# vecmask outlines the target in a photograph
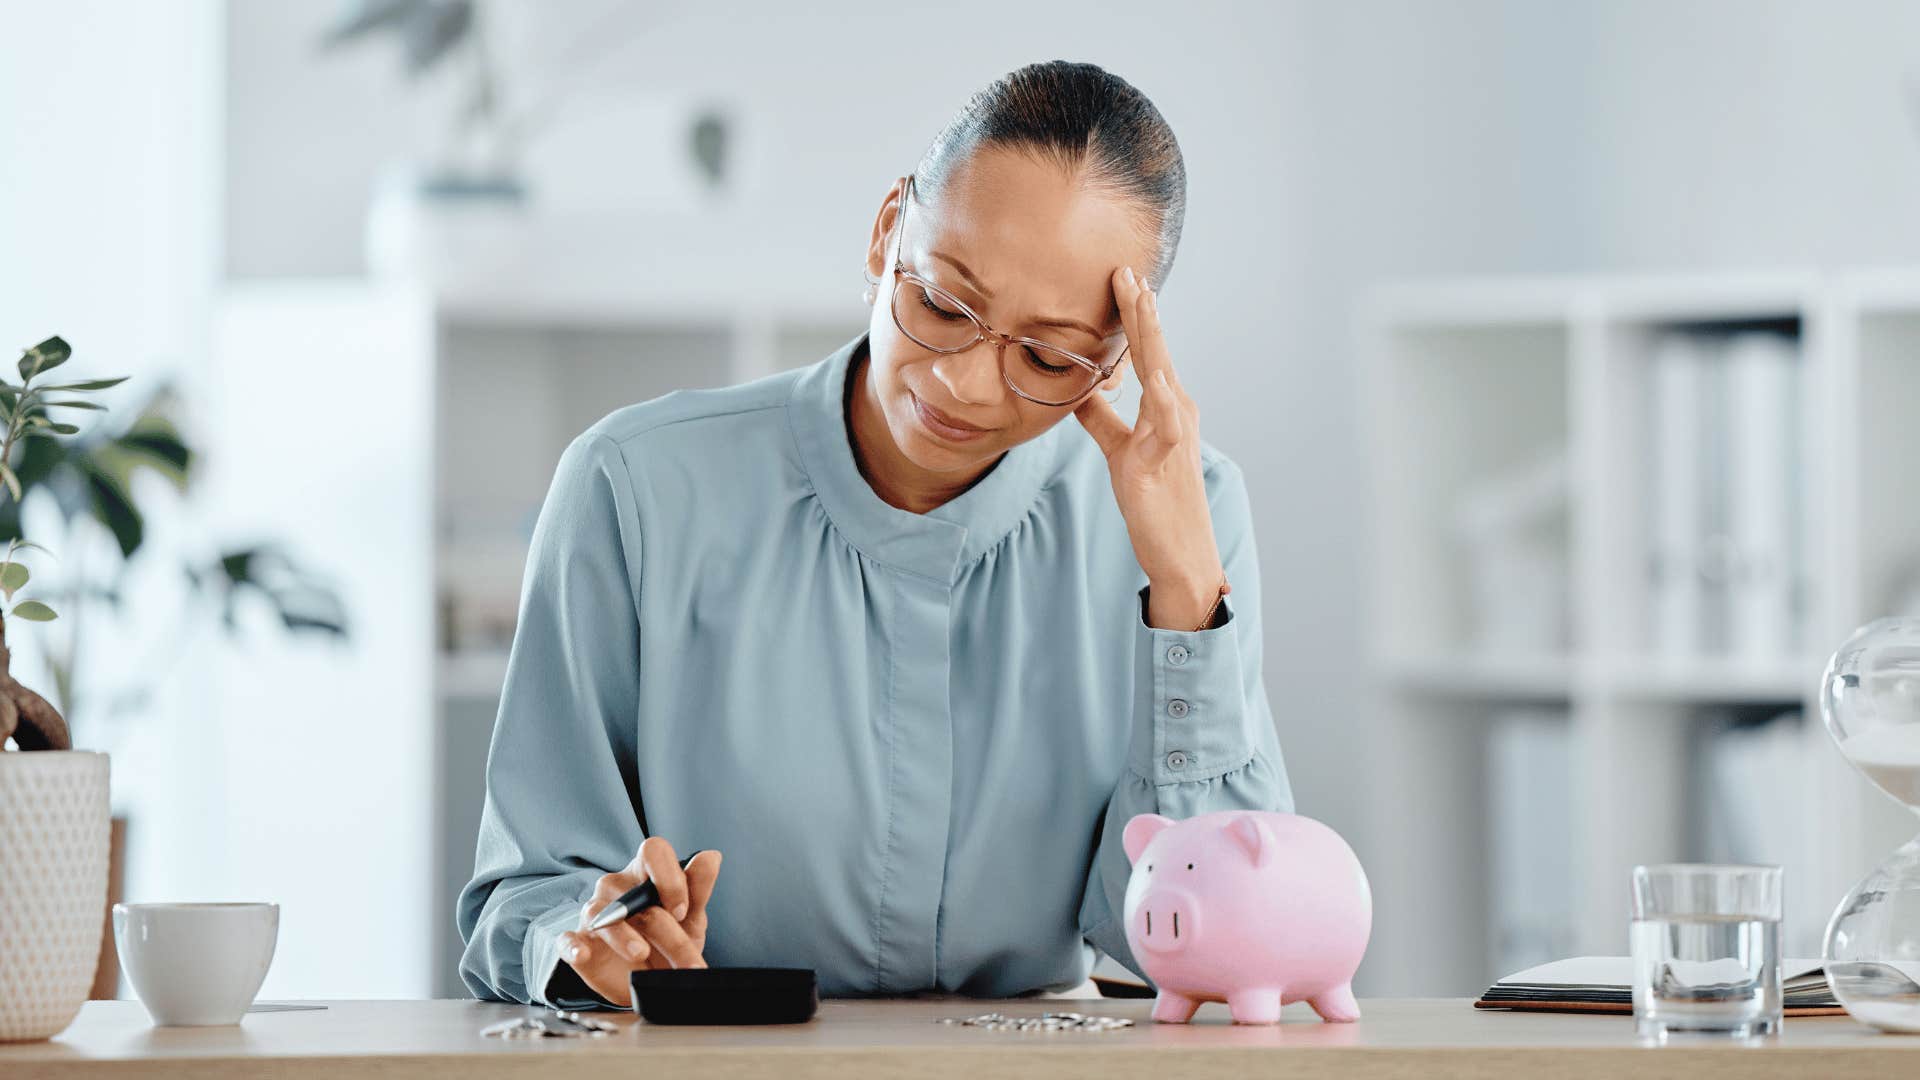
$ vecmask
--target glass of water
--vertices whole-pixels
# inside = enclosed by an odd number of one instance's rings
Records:
[[[1774,1034],[1780,1027],[1783,1003],[1780,958],[1782,908],[1782,871],[1779,866],[1689,864],[1640,865],[1633,869],[1631,941],[1634,975],[1632,991],[1637,1032],[1642,1038],[1664,1043],[1669,1032],[1706,1032],[1746,1037]]]

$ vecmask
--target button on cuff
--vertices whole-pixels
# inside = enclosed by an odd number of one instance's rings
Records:
[[[1247,729],[1249,710],[1241,698],[1244,691],[1237,645],[1237,620],[1200,632],[1149,627],[1144,621],[1144,593],[1142,589],[1142,618],[1137,627],[1134,673],[1134,719],[1137,726],[1131,735],[1127,761],[1134,774],[1155,785],[1206,783],[1243,765],[1251,755],[1256,738]]]

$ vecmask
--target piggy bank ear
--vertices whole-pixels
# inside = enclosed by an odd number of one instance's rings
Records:
[[[1141,853],[1152,839],[1161,831],[1175,823],[1172,819],[1158,814],[1139,814],[1130,819],[1124,828],[1122,840],[1124,849],[1131,863],[1137,862]]]
[[[1277,838],[1265,822],[1254,816],[1238,816],[1222,827],[1231,840],[1247,853],[1254,866],[1264,865],[1266,861],[1274,857],[1277,850]]]

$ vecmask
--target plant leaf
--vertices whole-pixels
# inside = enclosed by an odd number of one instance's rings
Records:
[[[13,555],[18,552],[41,552],[58,563],[61,557],[45,544],[36,544],[31,540],[26,540],[19,535],[6,542],[6,561],[13,562]]]
[[[414,0],[361,0],[349,13],[338,20],[320,39],[321,49],[332,48],[382,28],[397,25],[403,25],[418,5]]]
[[[59,434],[68,435],[77,434],[80,430],[78,426],[73,424],[54,422],[49,422],[48,426],[55,432]],[[33,419],[40,419],[38,416]]]
[[[114,440],[115,444],[127,450],[151,459],[177,472],[183,473],[188,469],[191,459],[191,452],[177,436],[167,431],[152,430],[127,432]]]
[[[71,355],[71,346],[58,336],[53,336],[26,351],[17,365],[23,381],[40,372],[52,369],[65,362]]]
[[[251,581],[253,561],[259,553],[258,549],[245,549],[224,554],[219,561],[219,565],[230,582]]]
[[[20,603],[11,610],[10,614],[30,621],[42,622],[51,621],[57,617],[53,609],[38,601],[28,600]]]
[[[64,363],[70,358],[72,351],[71,346],[62,338],[56,335],[46,339],[32,350],[40,355],[41,361],[35,370],[40,373],[50,370]]]
[[[143,519],[139,511],[115,479],[92,462],[82,459],[81,466],[87,478],[93,516],[113,533],[124,557],[131,557],[141,544],[144,530]]]
[[[107,407],[96,402],[74,399],[72,400],[47,401],[43,404],[50,406],[69,407],[85,409],[105,411]]]
[[[5,486],[12,495],[16,503],[22,501],[23,497],[21,483],[11,467],[0,462],[0,481],[4,481]]]
[[[5,597],[10,601],[13,594],[28,581],[29,575],[27,567],[22,564],[9,562],[0,567],[0,592],[4,592]]]
[[[104,379],[88,380],[76,383],[40,385],[35,390],[60,391],[94,391],[109,388],[126,381],[131,376],[121,376]]]

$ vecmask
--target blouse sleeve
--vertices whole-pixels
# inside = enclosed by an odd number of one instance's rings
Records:
[[[1106,806],[1084,888],[1078,923],[1087,941],[1151,984],[1130,951],[1122,916],[1131,865],[1121,842],[1125,824],[1135,815],[1154,812],[1176,820],[1219,810],[1246,809],[1292,812],[1293,798],[1262,678],[1261,588],[1247,495],[1240,470],[1229,459],[1217,458],[1207,478],[1215,534],[1232,591],[1222,602],[1228,610],[1221,625],[1192,632],[1152,628],[1145,620],[1148,589],[1142,588],[1135,617],[1132,724],[1127,764]]]
[[[574,927],[598,877],[628,864],[644,838],[635,763],[638,684],[640,538],[632,484],[620,448],[604,434],[588,430],[564,450],[534,528],[486,771],[486,790],[472,878],[458,896],[456,916],[463,942],[460,975],[474,996],[573,1008],[611,1006],[558,959],[558,934]]]

